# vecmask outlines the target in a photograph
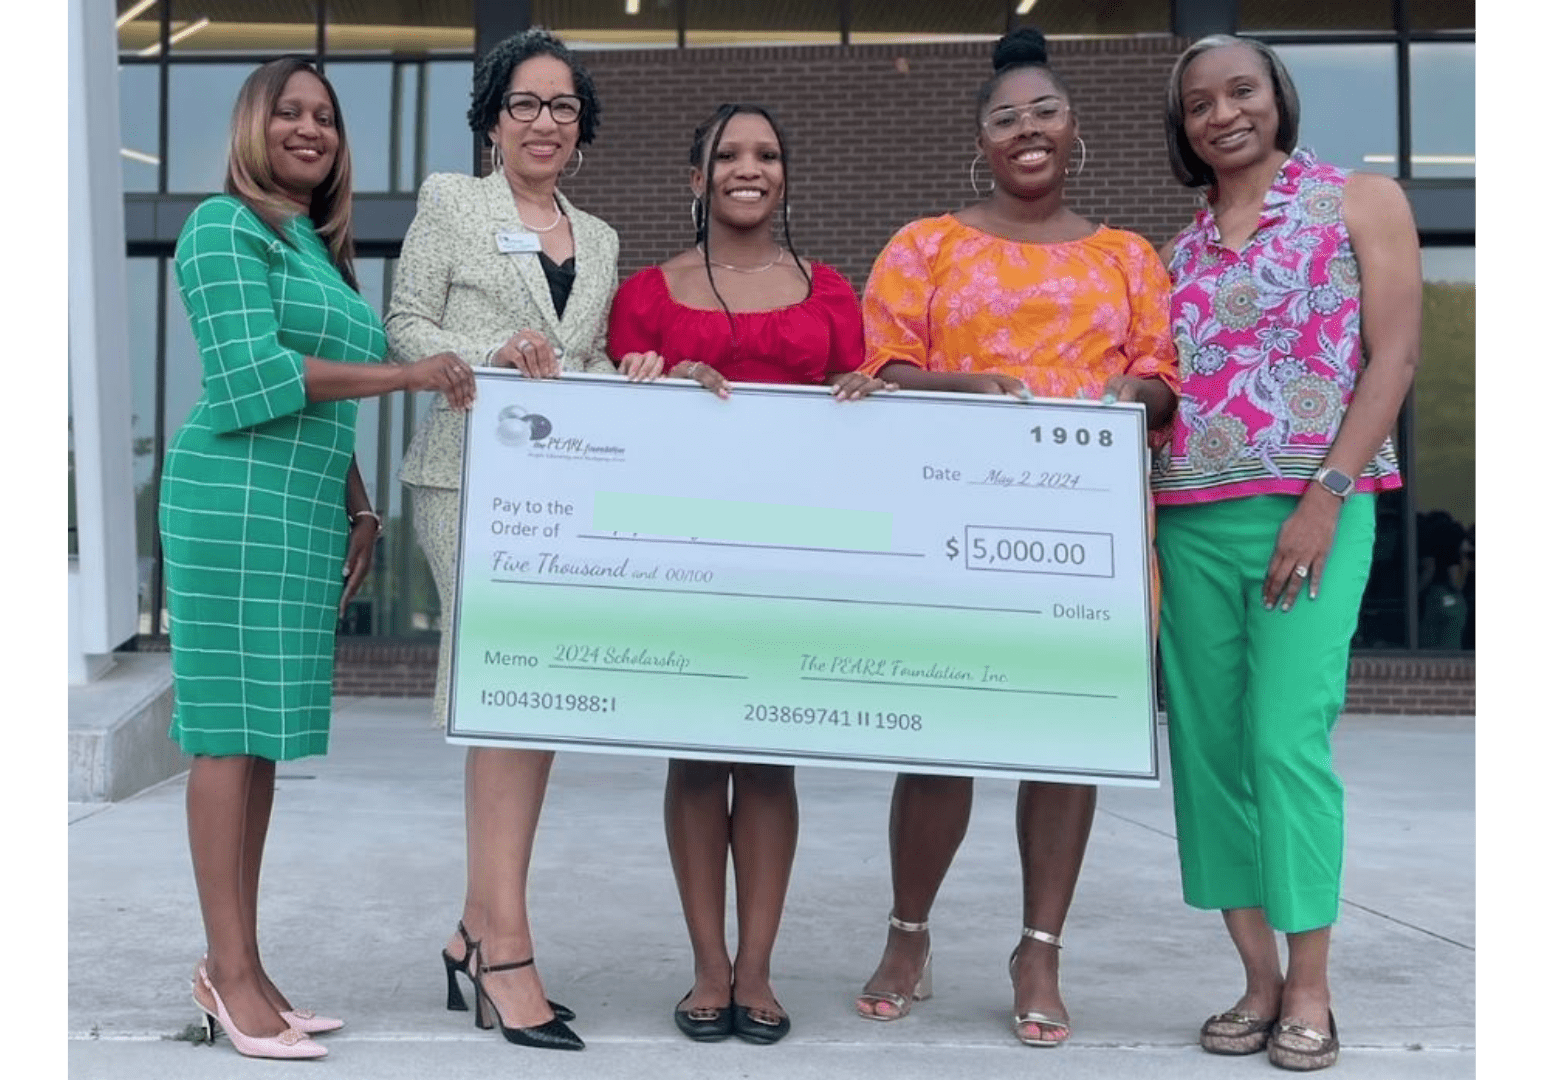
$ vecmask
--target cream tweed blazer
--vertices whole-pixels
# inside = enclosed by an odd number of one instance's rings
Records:
[[[475,367],[519,329],[536,329],[562,350],[561,365],[567,371],[615,371],[606,349],[606,329],[611,301],[617,287],[618,233],[603,221],[577,209],[559,192],[558,199],[571,224],[575,246],[575,281],[561,319],[557,314],[536,252],[500,253],[496,238],[500,232],[532,232],[521,223],[506,177],[497,171],[484,178],[448,173],[430,174],[420,188],[415,217],[404,238],[385,324],[391,361],[406,363],[448,350]],[[459,489],[462,469],[464,415],[450,408],[442,395],[436,395],[405,453],[399,476],[404,483]]]

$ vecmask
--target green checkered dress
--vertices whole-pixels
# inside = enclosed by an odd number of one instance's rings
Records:
[[[171,735],[186,753],[217,756],[242,754],[282,760],[326,752],[330,717],[335,628],[347,539],[345,484],[354,449],[357,401],[307,402],[303,358],[366,362],[382,360],[387,346],[377,313],[343,281],[307,217],[297,217],[287,227],[287,245],[241,202],[227,195],[201,202],[186,222],[176,247],[176,277],[201,356],[204,392],[168,446],[160,495],[160,519],[175,690]]]

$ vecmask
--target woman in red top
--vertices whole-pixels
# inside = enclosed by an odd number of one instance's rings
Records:
[[[854,399],[890,384],[855,371],[864,359],[861,311],[852,286],[833,268],[798,256],[788,230],[784,141],[769,112],[754,105],[723,105],[695,134],[690,156],[696,245],[627,279],[613,299],[608,340],[612,357],[658,352],[669,376],[691,378],[724,398],[732,381],[831,385],[837,399]],[[786,1035],[791,1024],[770,987],[770,958],[789,880],[796,842],[798,816],[793,769],[787,766],[671,759],[665,797],[667,839],[695,957],[695,983],[675,1011],[676,1024],[689,1038],[710,1042],[735,1034],[751,1042],[772,1043]],[[732,961],[725,940],[726,869],[732,852],[736,884],[738,949]],[[774,237],[774,219],[781,204],[783,246]]]

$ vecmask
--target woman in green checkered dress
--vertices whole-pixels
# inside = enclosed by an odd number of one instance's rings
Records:
[[[202,361],[204,392],[170,443],[163,467],[160,518],[175,689],[171,736],[194,758],[188,781],[189,838],[209,951],[195,971],[194,997],[210,1016],[217,1016],[240,1052],[264,1057],[316,1057],[326,1053],[308,1035],[342,1025],[305,1010],[295,1011],[264,973],[256,941],[257,882],[273,795],[275,761],[326,752],[336,618],[367,574],[379,525],[353,460],[357,398],[405,390],[438,390],[464,408],[474,389],[471,368],[449,353],[404,366],[379,364],[387,348],[381,322],[356,291],[352,270],[350,161],[335,94],[308,63],[282,59],[259,68],[242,87],[233,116],[225,195],[208,198],[189,216],[176,246],[176,277]]]

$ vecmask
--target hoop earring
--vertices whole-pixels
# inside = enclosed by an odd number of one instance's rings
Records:
[[[969,168],[970,179],[973,190],[977,197],[983,196],[977,176],[977,168],[984,160],[983,156],[978,152],[973,159]],[[995,189],[995,179],[988,183],[987,194]]]
[[[1065,175],[1072,177],[1080,176],[1085,167],[1088,155],[1086,144],[1080,135],[1076,138],[1076,142],[1080,151],[1080,158],[1075,170],[1069,167],[1064,170]]]
[[[504,160],[501,149],[497,144],[493,144],[491,148],[491,160],[494,171],[502,171]]]
[[[561,174],[565,179],[577,175],[581,168],[584,160],[584,155],[582,149],[576,149],[576,154],[577,162],[571,171],[566,171]]]
[[[701,234],[705,224],[703,203],[700,196],[694,196],[691,204],[690,211],[695,234]]]

